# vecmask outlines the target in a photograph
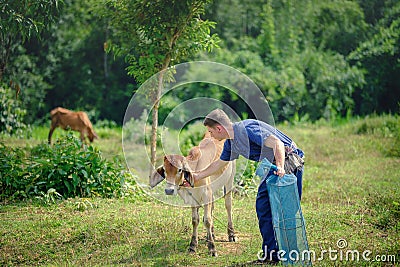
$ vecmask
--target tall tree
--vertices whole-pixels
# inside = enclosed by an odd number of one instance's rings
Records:
[[[33,1],[29,0],[0,0],[0,82],[2,79],[10,56],[13,51],[19,44],[23,43],[34,34],[39,35],[43,29],[45,29],[56,17],[58,13],[58,7],[60,0],[37,0]]]
[[[363,42],[361,42],[357,48],[349,54],[347,59],[351,62],[361,67],[366,72],[366,85],[357,89],[353,97],[356,103],[357,112],[364,115],[373,112],[399,112],[400,106],[400,27],[400,2],[388,0],[384,1],[371,0],[367,2],[372,5],[370,6],[363,4],[364,11],[370,24],[370,29],[368,38]]]
[[[205,7],[211,0],[156,0],[152,1],[144,0],[123,0],[119,1],[106,1],[107,10],[103,13],[109,18],[111,26],[115,29],[119,40],[113,40],[110,49],[124,53],[129,64],[128,74],[133,75],[141,84],[153,75],[159,73],[157,86],[153,87],[149,94],[154,104],[152,115],[151,156],[151,163],[154,167],[156,159],[156,146],[158,119],[158,112],[163,84],[163,73],[170,66],[172,62],[177,63],[188,58],[201,50],[210,50],[217,45],[218,37],[209,33],[215,23],[210,21],[201,19]]]

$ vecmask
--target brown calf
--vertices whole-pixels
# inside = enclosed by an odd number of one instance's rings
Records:
[[[85,142],[85,134],[92,143],[95,138],[98,138],[97,134],[94,131],[91,123],[86,113],[81,111],[77,112],[71,111],[65,108],[57,107],[50,112],[51,118],[51,125],[50,130],[48,136],[48,143],[51,144],[51,139],[53,132],[55,128],[60,127],[64,129],[64,130],[69,128],[72,130],[80,132],[80,137],[83,143]]]
[[[189,252],[195,252],[198,244],[198,227],[200,219],[199,214],[199,207],[204,206],[204,222],[207,232],[207,242],[208,248],[212,256],[217,256],[214,241],[214,231],[212,214],[213,212],[213,193],[224,187],[225,205],[228,217],[228,237],[230,242],[236,241],[232,220],[232,196],[233,182],[236,166],[234,161],[230,162],[222,171],[199,181],[194,182],[191,173],[193,171],[199,171],[205,168],[219,157],[222,151],[223,141],[218,141],[210,137],[206,136],[199,145],[191,149],[188,156],[184,157],[180,155],[169,155],[165,156],[163,165],[156,169],[152,174],[150,178],[150,186],[154,187],[164,179],[166,179],[165,195],[174,195],[178,194],[184,201],[184,202],[192,207],[192,220],[193,232],[189,248]]]

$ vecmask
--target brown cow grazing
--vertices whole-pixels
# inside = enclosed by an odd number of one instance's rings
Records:
[[[51,144],[51,139],[53,132],[55,128],[60,127],[65,130],[69,128],[72,130],[80,132],[80,137],[83,144],[85,141],[85,134],[92,143],[95,138],[98,138],[97,134],[94,131],[91,123],[86,113],[81,111],[75,112],[61,107],[57,107],[50,112],[51,118],[51,125],[48,137],[48,143]]]
[[[152,174],[150,178],[150,186],[154,187],[164,179],[166,179],[165,195],[174,195],[178,194],[183,199],[185,203],[192,207],[192,218],[193,232],[189,248],[189,252],[195,252],[198,242],[199,209],[202,205],[204,208],[204,222],[207,232],[207,242],[208,248],[212,256],[217,256],[214,241],[214,231],[212,214],[213,212],[213,193],[224,186],[225,200],[225,205],[228,217],[228,237],[230,242],[235,242],[236,239],[232,221],[232,197],[233,181],[236,168],[235,161],[231,161],[223,171],[201,180],[194,182],[191,173],[193,171],[199,171],[205,168],[219,157],[222,151],[224,141],[219,141],[206,135],[199,145],[191,149],[188,156],[184,157],[180,155],[169,155],[165,156],[163,165],[156,169]]]

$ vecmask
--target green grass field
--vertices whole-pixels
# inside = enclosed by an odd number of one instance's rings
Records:
[[[222,198],[216,202],[214,219],[218,257],[209,257],[206,244],[204,227],[200,228],[199,248],[195,255],[187,252],[191,234],[191,209],[172,207],[150,198],[100,199],[69,199],[47,206],[34,201],[0,203],[0,266],[7,266],[237,266],[256,259],[261,243],[255,211],[255,192],[246,196],[234,195],[234,224],[238,239],[236,243],[227,242],[225,211]],[[289,134],[306,153],[306,163],[304,177],[302,207],[306,223],[310,251],[315,252],[313,266],[398,266],[400,259],[400,120],[398,116],[385,116],[355,120],[333,126],[325,123],[290,126],[280,125],[280,129]],[[122,156],[121,129],[97,129],[100,139],[94,143],[103,153],[104,157]],[[47,141],[47,128],[33,128],[33,139],[20,140],[2,137],[6,144],[24,147]],[[56,130],[54,137],[63,132]]]

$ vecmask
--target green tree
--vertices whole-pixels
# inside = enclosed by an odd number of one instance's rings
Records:
[[[33,1],[27,0],[0,0],[0,82],[2,79],[9,59],[14,50],[21,42],[23,43],[27,40],[34,34],[38,35],[57,17],[58,11],[58,7],[60,0],[37,0]]]
[[[19,82],[14,86],[24,88],[19,92],[18,97],[20,100],[21,107],[28,111],[23,119],[26,124],[31,124],[38,121],[38,115],[40,111],[45,108],[45,104],[44,100],[47,92],[52,86],[46,81],[46,76],[43,70],[46,65],[40,65],[40,58],[30,53],[25,47],[20,45],[18,46],[9,62],[7,75],[11,80]]]
[[[110,21],[111,26],[115,29],[118,39],[113,40],[110,47],[115,51],[125,54],[129,67],[127,68],[128,74],[133,75],[141,84],[154,74],[160,73],[157,84],[149,94],[155,104],[152,113],[151,162],[154,166],[156,157],[156,144],[158,120],[158,112],[163,83],[163,72],[173,63],[177,63],[189,57],[202,50],[209,50],[216,46],[218,40],[217,36],[210,33],[210,29],[214,26],[213,22],[201,19],[205,6],[211,0],[189,0],[185,1],[175,0],[159,0],[155,1],[137,0],[124,0],[120,1],[106,1],[107,10],[103,13]]]
[[[314,121],[323,118],[330,120],[339,117],[343,117],[353,113],[354,103],[352,97],[354,90],[364,84],[364,77],[362,71],[356,67],[348,65],[343,55],[328,51],[327,52],[310,49],[303,52],[298,59],[298,67],[302,72],[306,81],[307,93],[303,99],[304,104],[301,111],[302,115],[306,114]]]
[[[312,32],[313,42],[316,48],[326,51],[335,51],[343,55],[347,55],[357,47],[359,42],[365,39],[367,31],[367,25],[365,21],[363,11],[357,2],[342,0],[337,0],[333,1],[318,1],[317,5],[310,6],[310,10],[304,15],[308,17],[306,28]]]
[[[272,0],[270,0],[263,6],[263,10],[260,16],[264,19],[261,24],[261,33],[257,36],[257,40],[259,47],[259,53],[261,57],[265,59],[266,63],[273,64],[273,59],[276,59],[278,51],[278,49],[276,46],[275,33],[276,35],[275,29],[273,9],[271,4]]]
[[[238,40],[243,37],[249,37],[254,38],[260,34],[262,18],[260,15],[260,11],[266,0],[214,0],[209,6],[206,11],[205,17],[216,22],[215,30],[229,49],[233,46],[235,46]]]
[[[50,110],[58,105],[74,110],[84,110],[89,112],[89,116],[94,121],[106,119],[121,123],[127,105],[131,96],[131,92],[136,86],[134,79],[126,74],[125,68],[127,64],[122,57],[114,58],[104,51],[104,42],[113,35],[110,27],[106,21],[93,12],[94,5],[98,0],[79,1],[69,0],[64,0],[58,19],[51,25],[51,29],[42,33],[40,40],[34,36],[20,48],[16,50],[16,55],[11,59],[9,70],[17,74],[23,89],[20,96],[25,107],[29,112],[26,117],[26,123],[41,123],[49,121],[48,115]]]
[[[348,57],[349,61],[363,69],[366,74],[366,85],[357,89],[354,96],[357,106],[358,113],[363,114],[368,114],[372,112],[398,112],[400,107],[400,63],[400,2],[396,1],[374,1],[370,0],[371,8],[367,5],[363,6],[366,14],[368,14],[367,20],[371,23],[369,35]],[[372,7],[379,7],[379,12],[372,10]]]
[[[255,38],[249,35],[243,36],[238,40],[230,40],[230,45],[216,53],[218,59],[227,64],[238,68],[254,80],[265,94],[278,121],[290,120],[297,115],[315,120],[322,117],[328,119],[351,113],[354,106],[352,95],[355,89],[363,84],[363,73],[355,66],[351,67],[343,55],[354,49],[365,30],[362,11],[358,5],[349,1],[285,0],[270,0],[265,3],[254,21],[258,21],[259,33]],[[352,34],[359,29],[359,35]]]

